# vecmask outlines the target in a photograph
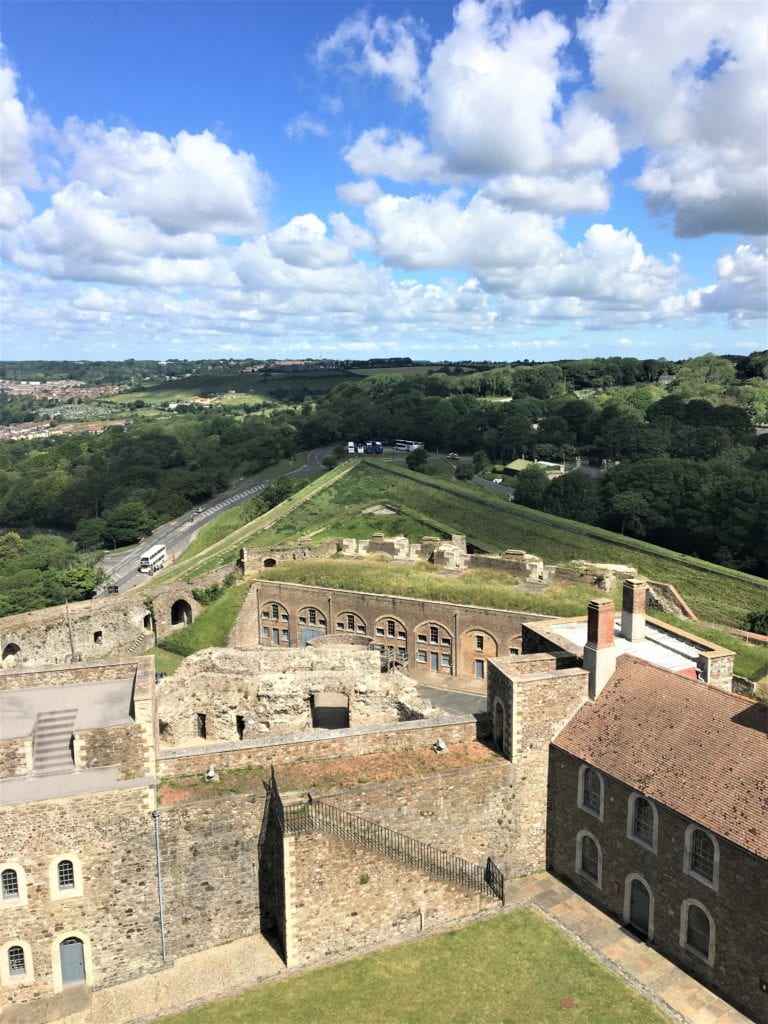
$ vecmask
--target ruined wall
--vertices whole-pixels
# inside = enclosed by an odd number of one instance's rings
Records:
[[[204,773],[212,763],[219,769],[252,765],[278,765],[322,758],[350,757],[386,751],[430,748],[441,736],[448,745],[472,742],[476,737],[479,725],[471,715],[433,720],[409,721],[330,732],[314,732],[278,737],[264,737],[257,740],[223,744],[213,743],[175,750],[161,750],[157,762],[157,773],[160,780],[180,775]]]
[[[143,734],[140,725],[121,726],[103,727],[77,731],[74,737],[74,758],[76,767],[89,768],[119,764],[121,780],[147,776],[153,773],[152,769],[147,770],[148,752],[143,740]]]
[[[262,568],[275,565],[315,559],[329,558],[337,552],[337,542],[333,540],[315,546],[308,544],[301,544],[291,547],[244,548],[240,550],[239,566],[246,577],[256,576]]]
[[[3,942],[27,942],[30,951],[28,976],[3,989],[3,997],[13,1006],[35,1001],[37,1010],[60,989],[59,942],[71,934],[81,938],[85,943],[87,984],[99,988],[141,976],[162,966],[150,787],[126,783],[112,791],[41,802],[0,806],[1,860],[20,865],[26,880],[21,885],[27,901],[0,900],[0,932]],[[64,857],[73,860],[79,886],[71,891],[58,891],[54,866]],[[50,880],[51,868],[54,872],[53,889]]]
[[[66,606],[59,606],[0,618],[0,652],[5,652],[12,644],[20,648],[20,654],[13,659],[5,658],[2,664],[5,669],[33,665],[52,665],[65,663],[98,661],[123,654],[132,646],[139,650],[151,646],[154,641],[151,625],[144,626],[148,611],[144,603],[142,593],[134,591],[129,594],[101,598],[70,604],[68,617]]]
[[[415,683],[400,672],[382,673],[379,652],[350,647],[326,646],[293,650],[258,649],[254,650],[208,649],[189,656],[172,676],[163,680],[158,689],[158,713],[163,722],[163,737],[166,742],[177,745],[198,735],[199,715],[205,715],[206,738],[221,741],[238,740],[238,717],[242,720],[243,738],[252,738],[265,733],[292,733],[312,729],[312,700],[322,694],[337,693],[349,702],[349,726],[398,721],[402,704],[429,716],[432,707],[418,695]]]
[[[304,966],[323,957],[358,953],[367,947],[401,941],[445,925],[462,922],[498,905],[494,898],[466,891],[375,853],[322,834],[311,833],[289,836],[286,840],[286,916],[288,965]]]

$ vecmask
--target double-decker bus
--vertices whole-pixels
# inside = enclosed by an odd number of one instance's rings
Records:
[[[162,544],[155,544],[140,555],[139,571],[145,573],[153,573],[164,566],[167,555],[166,545]]]
[[[401,439],[397,439],[394,445],[394,449],[400,451],[414,451],[424,447],[424,442]]]

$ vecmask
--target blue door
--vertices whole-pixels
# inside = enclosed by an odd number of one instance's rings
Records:
[[[310,640],[316,637],[325,635],[326,631],[324,627],[319,628],[315,626],[301,626],[301,646],[305,648]]]
[[[84,959],[84,947],[82,941],[74,937],[69,937],[60,943],[60,954],[62,978],[63,985],[68,985],[84,983],[86,979]]]

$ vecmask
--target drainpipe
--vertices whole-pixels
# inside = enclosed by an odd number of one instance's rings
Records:
[[[73,664],[76,660],[76,654],[73,636],[71,621],[67,598],[65,596],[65,603],[66,615],[69,637],[72,660]]]
[[[454,611],[454,641],[452,655],[452,670],[451,675],[455,677],[459,675],[459,664],[463,654],[461,650],[459,635],[458,612]]]
[[[156,868],[159,903],[159,919],[161,940],[162,956],[163,963],[167,963],[167,956],[164,921],[164,908],[160,850],[159,819],[159,812],[156,808],[152,813],[154,821],[156,853]]]

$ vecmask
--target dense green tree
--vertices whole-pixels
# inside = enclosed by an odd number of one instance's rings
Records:
[[[525,469],[514,478],[514,496],[517,503],[533,508],[540,509],[544,507],[545,497],[549,484],[549,479],[543,467],[534,464]]]
[[[149,509],[143,501],[134,499],[125,501],[108,511],[104,517],[104,536],[106,541],[116,546],[122,546],[134,544],[149,533],[152,525],[153,519]]]
[[[577,470],[551,480],[544,497],[543,509],[555,515],[584,522],[595,522],[599,508],[599,486],[597,480],[591,475],[581,470]]]

